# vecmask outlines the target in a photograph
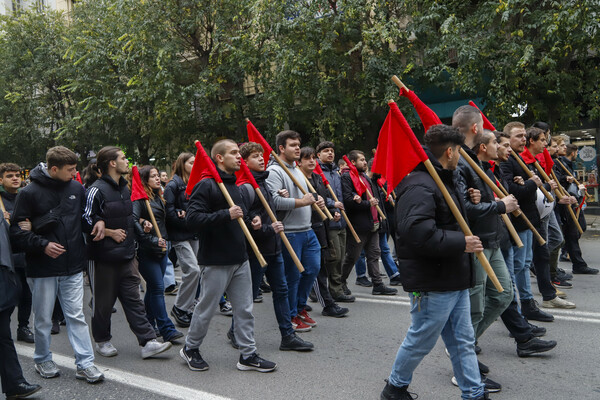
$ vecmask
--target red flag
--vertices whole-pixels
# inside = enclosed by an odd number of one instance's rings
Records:
[[[496,165],[495,161],[491,160],[489,162],[491,171],[494,173],[495,171]]]
[[[358,195],[361,196],[365,193],[366,188],[364,182],[360,179],[360,175],[355,165],[350,162],[350,161],[345,154],[343,158],[346,162],[348,166],[350,175],[355,189]]]
[[[147,201],[149,198],[143,186],[137,166],[133,166],[132,171],[132,176],[131,197],[131,201],[134,201],[142,199]]]
[[[236,186],[240,186],[247,183],[251,184],[254,189],[258,189],[259,187],[255,179],[246,163],[242,157],[241,161],[241,165],[240,170],[235,172],[236,178]]]
[[[387,180],[388,188],[390,192],[400,183],[402,179],[412,171],[418,164],[428,159],[428,157],[412,131],[408,123],[400,111],[396,103],[391,101],[388,115],[380,132],[378,148],[372,168],[372,172],[381,174]]]
[[[186,194],[190,196],[196,184],[200,181],[207,178],[212,178],[219,182],[223,182],[212,159],[208,156],[199,140],[194,143],[197,148],[194,164],[192,168],[186,189]]]
[[[419,116],[423,124],[425,133],[428,131],[431,126],[435,125],[442,124],[442,122],[436,114],[426,105],[422,102],[412,90],[407,90],[404,88],[400,88],[400,95],[409,99],[413,105]]]
[[[496,129],[476,105],[473,101],[469,101],[469,105],[473,106],[474,107],[479,110],[483,120],[483,128],[488,130],[495,131]]]
[[[546,174],[550,176],[551,174],[554,163],[551,156],[548,151],[547,148],[544,148],[544,152],[540,153],[535,157],[538,161],[546,173]]]
[[[527,147],[525,147],[523,152],[520,153],[520,155],[525,163],[526,164],[532,164],[536,162],[537,160],[530,152]]]
[[[77,171],[75,179],[76,180],[81,184],[83,184],[80,173],[81,172]]]
[[[270,155],[274,151],[265,139],[251,122],[250,120],[247,120],[247,130],[249,141],[257,143],[261,145],[263,149],[263,153],[265,169],[266,170]]]
[[[586,199],[585,200],[585,196],[583,196],[581,203],[577,206],[575,210],[582,209],[582,208],[584,204]]]
[[[318,161],[314,170],[315,174],[316,173],[320,176],[325,186],[331,185],[330,184],[325,175]]]

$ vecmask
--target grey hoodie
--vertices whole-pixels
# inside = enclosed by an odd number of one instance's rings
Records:
[[[295,209],[295,200],[304,197],[303,193],[296,186],[287,174],[279,164],[274,163],[266,169],[270,172],[266,180],[266,183],[272,195],[275,208],[279,213],[278,217],[284,225],[285,232],[303,232],[311,229],[311,219],[312,211],[311,206],[306,206]],[[300,170],[294,166],[284,163],[304,189],[308,192],[304,176]],[[280,196],[278,191],[286,188],[290,196],[287,198]]]

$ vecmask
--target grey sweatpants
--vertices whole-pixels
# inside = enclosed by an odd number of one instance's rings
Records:
[[[189,240],[187,241],[173,241],[172,244],[177,256],[177,260],[182,272],[182,281],[175,300],[175,307],[186,312],[192,312],[194,302],[198,287],[200,276],[200,270],[197,259],[199,244],[199,240]]]
[[[200,347],[207,333],[209,324],[218,307],[222,295],[226,292],[233,309],[234,333],[240,348],[240,353],[246,357],[256,352],[254,337],[254,317],[252,313],[253,307],[251,274],[249,262],[245,260],[243,264],[211,266],[200,266],[201,274],[201,288],[198,302],[194,310],[189,330],[186,339],[186,345],[188,349],[196,349]]]

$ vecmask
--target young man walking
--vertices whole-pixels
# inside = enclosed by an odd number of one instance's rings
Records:
[[[73,179],[76,175],[77,155],[70,150],[60,145],[47,150],[46,164],[42,163],[32,170],[30,174],[31,183],[19,192],[11,220],[11,238],[18,249],[26,252],[28,282],[31,289],[34,316],[35,350],[34,354],[35,370],[44,378],[55,378],[61,373],[52,359],[50,349],[50,332],[52,325],[52,313],[57,295],[63,310],[70,342],[74,352],[77,367],[76,378],[87,380],[90,384],[104,380],[104,375],[95,367],[93,349],[88,328],[83,312],[83,272],[86,262],[85,247],[82,232],[82,215],[85,203],[85,191],[82,185]],[[18,223],[26,220],[32,221],[32,230],[22,230]]]

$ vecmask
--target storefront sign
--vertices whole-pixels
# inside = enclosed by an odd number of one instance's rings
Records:
[[[585,162],[589,162],[595,160],[596,156],[596,151],[593,147],[589,146],[585,146],[578,150],[578,155],[581,160]]]

